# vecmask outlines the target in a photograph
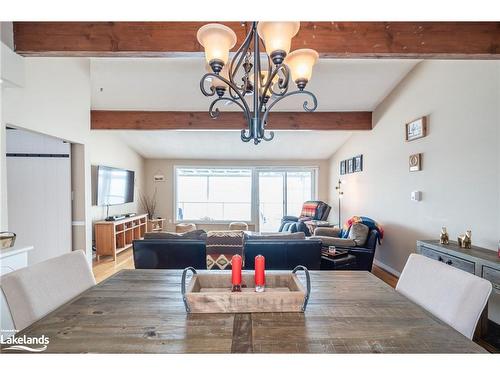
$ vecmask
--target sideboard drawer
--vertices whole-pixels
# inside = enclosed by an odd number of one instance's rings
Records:
[[[422,255],[426,256],[432,259],[434,259],[449,265],[467,272],[473,274],[475,273],[475,263],[467,260],[450,255],[425,247],[421,247],[421,251]]]
[[[494,288],[500,291],[500,270],[497,270],[487,266],[483,266],[482,273],[482,277],[487,280],[491,282]]]

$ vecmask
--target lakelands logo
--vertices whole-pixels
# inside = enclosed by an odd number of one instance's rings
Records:
[[[19,351],[38,352],[42,352],[46,350],[49,343],[49,338],[44,335],[37,337],[32,337],[24,335],[22,336],[12,336],[5,338],[2,334],[0,337],[0,343],[3,345],[11,345],[1,349],[4,351]]]

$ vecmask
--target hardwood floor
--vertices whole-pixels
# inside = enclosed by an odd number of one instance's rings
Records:
[[[132,249],[131,248],[118,254],[115,262],[111,256],[107,256],[103,257],[98,261],[94,258],[93,263],[93,272],[97,283],[101,282],[119,271],[123,269],[134,269],[134,264],[133,260]]]
[[[93,265],[93,271],[96,281],[100,282],[106,279],[122,269],[133,269],[134,267],[132,252],[132,248],[122,252],[117,257],[116,264],[111,257],[103,257],[98,263],[94,258]],[[374,265],[372,271],[373,274],[394,288],[397,283],[398,278],[379,267]]]
[[[372,273],[383,281],[395,289],[396,286],[399,278],[394,275],[375,265],[373,265],[372,268]]]

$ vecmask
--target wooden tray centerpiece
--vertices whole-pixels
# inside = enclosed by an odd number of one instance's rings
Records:
[[[280,271],[266,272],[266,283],[264,292],[256,292],[253,272],[242,272],[242,285],[241,292],[232,292],[231,272],[218,272],[210,271],[198,274],[194,268],[188,267],[182,272],[181,291],[187,313],[241,313],[264,312],[305,312],[310,293],[310,277],[307,268],[303,266],[298,266],[291,272]],[[295,273],[299,270],[304,270],[306,277],[307,287],[303,286]],[[189,271],[194,274],[186,289],[186,276]]]

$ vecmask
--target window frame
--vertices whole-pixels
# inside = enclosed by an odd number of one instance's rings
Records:
[[[261,171],[284,172],[312,172],[312,199],[315,200],[318,196],[318,190],[319,166],[284,166],[280,165],[272,166],[268,165],[264,166],[227,165],[173,165],[173,223],[193,223],[202,225],[209,224],[228,224],[234,221],[242,221],[250,225],[258,225],[259,196],[259,179],[258,175]],[[177,220],[177,183],[177,169],[246,169],[251,171],[251,216],[250,221],[237,219],[231,220],[216,220],[212,221],[200,220]],[[284,212],[286,212],[286,190],[284,187]]]

